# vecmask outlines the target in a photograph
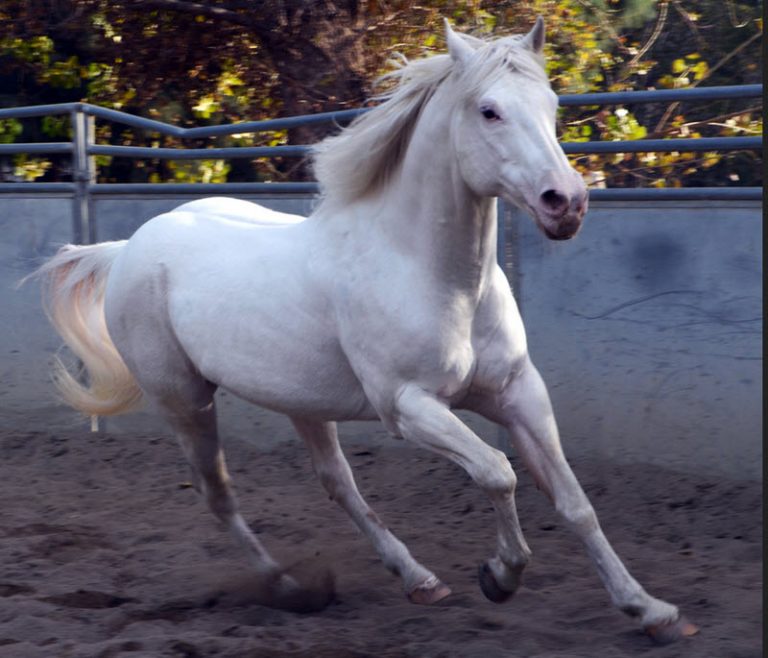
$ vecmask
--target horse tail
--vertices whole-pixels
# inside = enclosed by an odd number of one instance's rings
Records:
[[[104,311],[105,291],[108,275],[115,260],[127,241],[117,241],[84,246],[66,245],[31,276],[41,278],[43,283],[43,306],[51,322],[73,354],[81,361],[82,367],[79,372],[72,373],[57,355],[53,365],[53,379],[65,402],[86,415],[105,416],[121,414],[137,407],[142,397],[142,391],[117,350],[108,332]],[[87,374],[87,385],[80,382],[84,370]]]

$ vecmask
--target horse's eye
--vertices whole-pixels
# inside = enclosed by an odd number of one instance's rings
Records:
[[[487,108],[481,108],[481,112],[483,116],[486,120],[493,121],[500,120],[500,116],[491,108],[485,107]]]

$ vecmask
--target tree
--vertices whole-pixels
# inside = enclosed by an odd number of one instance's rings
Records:
[[[555,90],[561,93],[759,81],[761,73],[759,49],[762,26],[759,6],[728,0],[466,0],[462,1],[344,0],[5,0],[0,12],[0,103],[7,105],[83,100],[183,125],[216,124],[361,106],[372,93],[372,81],[385,70],[387,60],[397,51],[411,57],[442,49],[442,15],[447,16],[460,29],[482,35],[526,31],[538,13],[548,22],[548,66]],[[562,113],[562,136],[569,141],[663,136],[762,133],[760,104],[719,102],[695,107],[646,105],[634,107],[571,109]],[[760,184],[755,153],[728,157],[660,154],[578,158],[577,165],[619,185],[713,184],[737,175],[743,184]],[[306,177],[297,160],[245,162],[149,162],[134,164],[101,158],[100,180],[244,180]],[[224,144],[312,143],[333,127],[325,127],[228,138]],[[100,124],[100,142],[175,145],[176,140]],[[66,121],[24,122],[24,140],[67,132]],[[57,177],[63,168],[16,160],[33,176]],[[20,139],[20,123],[0,123],[0,140]]]

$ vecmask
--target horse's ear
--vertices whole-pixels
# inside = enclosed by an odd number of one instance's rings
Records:
[[[541,54],[545,41],[545,28],[543,18],[539,15],[536,20],[535,24],[531,31],[523,38],[523,43],[536,54]]]
[[[463,39],[453,31],[447,19],[444,18],[445,29],[446,33],[446,41],[449,53],[452,59],[459,64],[464,65],[470,59],[474,52],[473,48]]]

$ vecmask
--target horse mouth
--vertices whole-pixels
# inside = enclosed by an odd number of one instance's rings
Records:
[[[548,226],[542,221],[536,222],[547,238],[556,241],[564,241],[572,239],[580,230],[582,223],[580,218],[576,218],[569,221],[563,221],[558,223],[553,226]]]
[[[552,240],[559,241],[564,241],[572,239],[578,232],[578,228],[571,232],[556,233],[547,228],[542,226],[542,230],[546,237]]]

